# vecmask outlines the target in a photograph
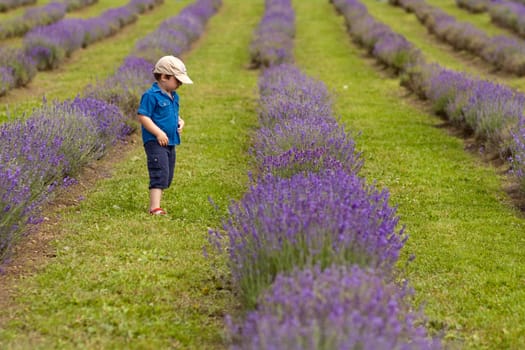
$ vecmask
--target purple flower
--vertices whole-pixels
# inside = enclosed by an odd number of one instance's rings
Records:
[[[230,264],[235,285],[239,289],[248,304],[254,301],[254,293],[273,281],[276,273],[296,267],[320,265],[328,266],[334,263],[348,264],[353,263],[390,270],[396,262],[406,239],[403,230],[397,231],[398,217],[388,203],[388,193],[367,185],[364,179],[340,170],[325,170],[318,173],[301,173],[285,179],[277,176],[269,175],[253,185],[240,201],[230,205],[229,218],[222,225],[228,244],[227,250],[230,257]],[[217,231],[212,231],[210,237],[214,246],[222,246],[222,235]]]
[[[242,321],[236,322],[230,317],[227,321],[232,349],[299,349],[303,350],[330,349],[336,350],[341,349],[383,350],[400,349],[441,349],[440,338],[430,338],[422,324],[425,320],[422,314],[411,310],[410,302],[411,292],[406,285],[399,285],[388,281],[380,271],[352,266],[344,265],[330,267],[323,270],[317,267],[303,270],[295,270],[289,274],[279,274],[270,288],[261,295],[256,310],[249,312]]]

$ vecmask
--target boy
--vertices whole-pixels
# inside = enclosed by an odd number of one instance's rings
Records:
[[[149,175],[149,192],[150,196],[149,211],[150,215],[166,215],[166,211],[161,208],[160,204],[163,191],[169,187],[173,179],[176,157],[175,146],[180,144],[180,134],[184,126],[184,122],[179,116],[179,96],[175,91],[183,84],[194,84],[187,74],[185,64],[178,58],[170,55],[160,58],[154,68],[153,73],[156,80],[148,90],[142,95],[138,112],[138,119],[142,126],[142,137],[147,158],[147,163]]]

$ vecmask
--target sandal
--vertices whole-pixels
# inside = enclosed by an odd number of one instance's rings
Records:
[[[152,215],[166,215],[166,212],[161,208],[156,208],[151,210],[148,212]]]

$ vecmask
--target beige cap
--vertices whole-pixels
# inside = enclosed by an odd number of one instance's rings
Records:
[[[178,80],[184,84],[193,84],[193,82],[187,74],[186,68],[183,62],[179,58],[169,55],[168,56],[164,56],[159,59],[156,64],[153,72],[158,73],[175,76]]]

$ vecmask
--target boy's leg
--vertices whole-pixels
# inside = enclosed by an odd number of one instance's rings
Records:
[[[153,188],[151,189],[150,190],[150,211],[152,210],[160,207],[160,205],[163,189]]]
[[[169,187],[170,168],[169,153],[166,148],[162,147],[156,142],[148,142],[145,146],[147,156],[150,181],[149,189],[150,191],[150,212],[155,209],[160,208],[160,204],[162,196],[163,189]]]

